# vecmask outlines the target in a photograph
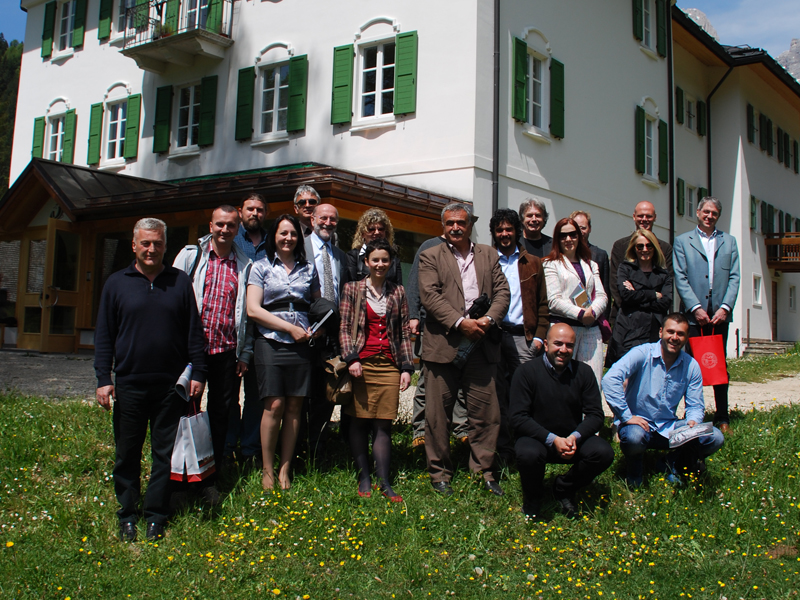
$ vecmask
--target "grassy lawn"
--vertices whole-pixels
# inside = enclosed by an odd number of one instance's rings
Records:
[[[780,377],[797,375],[800,371],[800,342],[795,347],[785,354],[779,355],[752,356],[738,359],[728,360],[728,368],[731,381],[742,382],[763,382]]]
[[[160,544],[117,542],[116,505],[111,478],[113,447],[110,415],[91,404],[72,401],[56,402],[13,396],[0,396],[4,411],[0,425],[0,597],[11,598],[253,598],[619,598],[769,598],[795,598],[800,585],[798,549],[800,452],[796,441],[800,406],[735,415],[734,434],[708,465],[708,476],[677,490],[656,476],[639,491],[629,492],[616,474],[624,467],[621,458],[581,499],[583,517],[572,521],[551,513],[547,521],[532,523],[523,520],[518,475],[512,471],[503,481],[507,494],[498,500],[481,491],[461,467],[454,480],[455,497],[443,500],[430,489],[422,456],[408,450],[411,432],[399,427],[395,434],[396,489],[407,501],[395,506],[378,497],[359,501],[346,450],[337,437],[331,442],[334,467],[324,473],[311,469],[297,473],[292,491],[264,495],[258,474],[228,482],[233,491],[215,513],[193,506],[176,516]],[[463,466],[467,459],[462,447],[455,454]]]

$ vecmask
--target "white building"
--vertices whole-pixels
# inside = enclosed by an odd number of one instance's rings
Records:
[[[502,2],[491,0],[288,2],[255,0],[147,3],[134,0],[21,1],[28,14],[11,171],[12,188],[0,204],[0,243],[19,255],[12,311],[18,322],[18,346],[62,351],[89,340],[104,277],[129,259],[126,245],[135,218],[158,213],[169,222],[172,253],[205,228],[208,209],[253,190],[267,195],[272,214],[290,211],[293,189],[309,182],[340,209],[345,246],[357,216],[370,204],[386,208],[396,227],[406,264],[423,238],[439,233],[438,212],[452,198],[473,202],[477,216],[476,239],[489,242],[488,220],[495,207],[513,207],[534,194],[551,207],[551,224],[579,207],[593,214],[592,242],[604,248],[632,229],[630,214],[637,201],[650,200],[658,210],[657,236],[668,239],[693,225],[677,213],[678,177],[687,189],[710,188],[731,210],[720,223],[745,245],[750,195],[790,213],[789,193],[797,175],[768,158],[744,139],[741,155],[730,154],[729,140],[743,136],[745,103],[765,112],[795,141],[800,91],[773,73],[769,57],[732,73],[710,102],[713,177],[708,184],[706,140],[676,121],[674,84],[697,106],[713,90],[716,70],[726,71],[728,53],[664,0],[584,2],[565,19],[562,1]],[[760,259],[743,263],[743,283],[734,326],[742,329],[751,274],[760,273],[765,289],[758,318],[751,312],[751,336],[770,337],[770,281],[761,233],[753,234]],[[778,317],[779,337],[798,339],[787,318]],[[738,168],[743,156],[749,161],[747,177]]]

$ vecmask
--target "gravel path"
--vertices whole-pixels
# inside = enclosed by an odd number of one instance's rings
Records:
[[[71,398],[94,399],[96,384],[93,367],[93,357],[82,355],[62,355],[29,353],[18,351],[0,351],[0,391],[15,391],[25,394],[53,398]],[[793,376],[784,376],[766,383],[731,383],[729,394],[730,407],[746,411],[754,409],[767,410],[781,404],[800,403],[800,373]],[[410,421],[414,387],[401,394],[398,419],[402,422]],[[704,388],[704,395],[707,407],[712,413],[714,409],[713,392],[712,388]]]

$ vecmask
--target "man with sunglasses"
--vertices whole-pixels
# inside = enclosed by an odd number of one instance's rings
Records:
[[[301,225],[304,237],[307,238],[312,235],[313,229],[312,218],[314,213],[315,207],[320,204],[320,196],[314,188],[308,185],[302,185],[297,188],[294,197],[294,211],[297,218]]]

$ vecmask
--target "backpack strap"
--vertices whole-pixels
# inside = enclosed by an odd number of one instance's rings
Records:
[[[192,267],[189,273],[188,273],[191,281],[194,282],[194,276],[198,267],[200,259],[201,253],[201,249],[199,244],[195,245],[196,250],[195,257]]]

